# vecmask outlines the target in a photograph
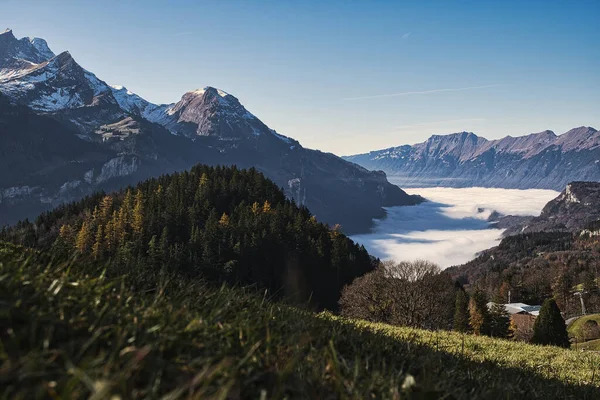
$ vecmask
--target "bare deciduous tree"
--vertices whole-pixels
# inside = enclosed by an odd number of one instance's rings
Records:
[[[396,264],[391,262],[385,262],[375,271],[357,279],[343,290],[340,302],[342,314],[349,317],[429,329],[449,329],[452,324],[452,316],[454,308],[455,287],[447,274],[443,273],[437,265],[427,261],[418,260],[413,262],[401,262]]]

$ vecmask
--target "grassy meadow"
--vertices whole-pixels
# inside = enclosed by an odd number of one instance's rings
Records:
[[[216,287],[161,272],[156,274],[155,288],[139,290],[129,285],[126,273],[119,276],[100,268],[75,262],[53,265],[16,246],[5,245],[0,252],[0,381],[1,397],[15,399],[44,398],[161,398],[170,399],[193,398],[458,398],[597,398],[600,394],[600,355],[447,332],[431,332],[349,320],[326,313],[316,314],[269,300],[265,293],[249,288]]]

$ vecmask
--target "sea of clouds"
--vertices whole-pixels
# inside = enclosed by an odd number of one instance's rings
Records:
[[[405,191],[411,194],[419,194],[429,200],[419,205],[387,208],[387,218],[377,221],[372,233],[352,236],[353,240],[364,245],[371,254],[384,260],[407,261],[418,259],[424,259],[434,262],[443,268],[464,263],[474,258],[478,252],[495,246],[499,243],[503,230],[491,228],[488,218],[494,210],[504,215],[537,216],[547,202],[558,196],[558,192],[550,190],[531,189],[527,190],[487,188],[412,188]]]

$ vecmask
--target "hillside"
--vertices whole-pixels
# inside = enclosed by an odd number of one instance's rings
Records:
[[[541,231],[547,232],[556,231],[579,231],[585,228],[589,224],[600,219],[600,182],[570,182],[558,197],[548,203],[542,210],[541,214],[537,217],[527,218],[512,226],[503,234],[508,235]],[[499,223],[504,224],[501,218]]]
[[[14,246],[3,245],[0,254],[0,298],[5,311],[1,313],[2,339],[0,386],[3,397],[106,398],[116,395],[125,398],[167,397],[172,398],[282,398],[397,398],[401,397],[475,399],[504,398],[596,398],[600,392],[597,376],[598,355],[447,332],[433,332],[352,321],[325,314],[313,314],[273,302],[251,289],[214,288],[200,281],[145,271],[154,289],[142,290],[129,283],[130,275],[106,276],[103,268],[83,263],[49,265],[30,252]]]
[[[600,132],[593,128],[581,126],[559,135],[551,131],[546,131],[518,137],[507,136],[497,140],[488,140],[469,132],[464,132],[445,135],[433,135],[427,141],[413,145],[406,145],[345,157],[343,158],[373,170],[381,170],[394,177],[394,182],[404,187],[469,187],[473,186],[523,189],[534,188],[561,190],[571,181],[600,181]]]
[[[30,163],[25,174],[16,168],[11,170],[10,179],[0,179],[0,205],[5,211],[0,214],[0,225],[35,215],[54,206],[97,191],[117,189],[153,176],[188,169],[199,162],[210,165],[235,165],[241,168],[254,167],[270,178],[299,204],[308,206],[321,222],[341,224],[346,232],[368,231],[373,219],[385,216],[383,207],[416,204],[423,200],[419,197],[408,195],[398,187],[389,183],[384,173],[370,171],[331,154],[305,148],[297,141],[273,130],[245,108],[236,97],[220,89],[208,87],[187,92],[177,102],[170,104],[152,104],[121,86],[111,86],[81,66],[69,52],[54,54],[42,38],[16,38],[10,29],[0,33],[0,94],[8,100],[0,100],[0,115],[23,114],[23,110],[13,107],[24,106],[41,118],[51,119],[52,132],[60,131],[51,147],[31,142],[42,139],[32,135],[28,146],[17,152],[6,153],[3,161],[9,165],[18,165],[24,152],[32,159],[46,161]],[[5,124],[1,133],[11,141],[21,141],[21,131],[29,129],[22,116]],[[77,151],[80,147],[94,148],[104,156]],[[42,179],[51,170],[52,180]],[[71,168],[64,168],[65,162],[70,163]]]
[[[534,232],[505,237],[498,246],[482,252],[477,258],[463,265],[452,267],[446,270],[452,277],[466,284],[485,290],[491,298],[499,293],[504,297],[510,289],[511,301],[529,304],[541,304],[544,299],[554,296],[566,318],[580,315],[581,311],[580,299],[574,293],[584,290],[583,297],[588,312],[600,312],[600,292],[598,276],[600,265],[600,242],[598,238],[598,222],[576,232]]]
[[[90,262],[102,264],[108,262],[115,268],[132,273],[149,268],[155,271],[165,270],[191,276],[201,276],[210,281],[254,286],[267,290],[277,297],[286,297],[321,308],[336,309],[342,287],[361,275],[372,270],[376,264],[364,248],[354,243],[338,230],[319,223],[306,208],[288,200],[279,188],[255,169],[241,170],[234,168],[200,166],[188,171],[146,180],[135,187],[109,194],[97,193],[78,202],[70,203],[41,215],[33,222],[25,221],[0,232],[0,238],[42,250],[46,255],[65,260],[75,254]],[[146,285],[140,273],[139,287]]]

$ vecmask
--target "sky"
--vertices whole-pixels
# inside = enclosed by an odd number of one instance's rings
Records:
[[[186,91],[214,85],[237,97],[246,108],[279,133],[298,139],[305,147],[346,155],[425,141],[430,135],[467,131],[492,139],[550,130],[559,134],[582,125],[600,128],[600,1],[401,1],[220,1],[146,0],[142,1],[0,0],[0,30],[11,27],[16,37],[33,36],[45,38],[55,54],[68,49],[77,62],[109,84],[122,85],[155,104],[177,102]]]
[[[424,258],[444,268],[465,263],[475,258],[477,253],[498,245],[502,237],[503,230],[490,227],[488,220],[492,212],[496,211],[504,215],[538,216],[545,205],[560,194],[556,191],[536,189],[521,190],[517,189],[482,188],[436,188],[417,188],[405,189],[408,193],[421,195],[430,201],[409,207],[392,207],[387,209],[386,219],[377,220],[373,233],[352,236],[353,240],[364,245],[371,254],[384,260],[403,261],[412,261]]]

